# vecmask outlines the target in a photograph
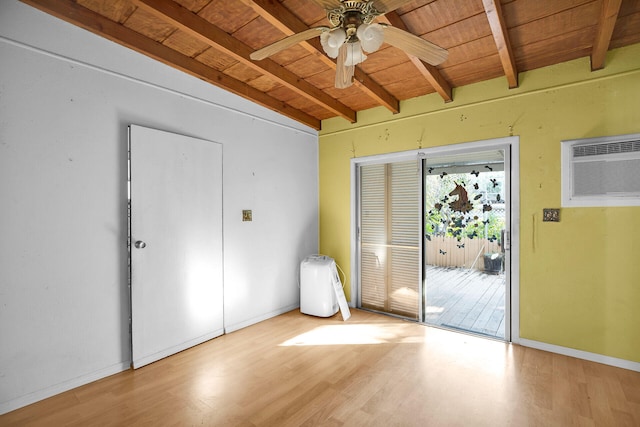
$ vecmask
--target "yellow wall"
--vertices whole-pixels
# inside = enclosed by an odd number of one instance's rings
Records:
[[[401,114],[393,115],[382,107],[358,113],[358,123],[352,125],[339,118],[323,121],[320,139],[320,252],[334,257],[347,275],[347,298],[350,291],[350,158],[515,135],[520,137],[520,212],[521,216],[520,271],[520,337],[623,359],[640,362],[640,207],[586,208],[562,208],[560,223],[542,223],[541,218],[543,208],[556,208],[561,206],[560,140],[640,132],[640,44],[609,52],[605,70],[591,72],[588,58],[520,74],[520,88],[509,90],[503,78],[455,89],[453,102],[445,105],[437,93],[401,102]]]

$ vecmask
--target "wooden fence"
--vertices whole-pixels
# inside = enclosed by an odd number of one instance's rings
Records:
[[[479,270],[484,270],[484,253],[501,253],[502,249],[497,240],[491,242],[486,239],[481,239],[477,238],[473,239],[464,238],[460,241],[453,237],[432,236],[430,240],[426,240],[426,264],[430,265],[446,267],[458,267],[471,268]]]

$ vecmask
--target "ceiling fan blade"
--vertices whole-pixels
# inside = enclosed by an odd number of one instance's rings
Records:
[[[337,59],[335,82],[335,88],[342,89],[350,87],[352,85],[355,68],[353,65],[349,66],[346,65],[347,53],[347,44],[345,43],[340,47]]]
[[[419,58],[428,63],[435,66],[440,64],[446,60],[448,56],[448,51],[415,35],[391,26],[385,26],[384,33],[384,41],[389,44],[402,50],[409,54]]]
[[[264,47],[250,54],[250,58],[253,60],[261,60],[292,46],[299,43],[310,39],[317,36],[321,33],[330,29],[329,27],[323,26],[318,27],[313,27],[299,33],[294,34]]]
[[[373,3],[376,10],[381,13],[387,13],[396,9],[402,6],[411,2],[413,0],[374,0]]]

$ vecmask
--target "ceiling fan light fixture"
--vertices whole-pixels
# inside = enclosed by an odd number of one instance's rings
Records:
[[[447,59],[448,51],[410,32],[383,23],[373,22],[376,17],[392,11],[412,0],[313,0],[326,10],[330,26],[313,27],[288,36],[249,54],[252,60],[261,60],[295,45],[319,36],[322,48],[329,58],[336,59],[336,71],[335,88],[346,88],[352,85],[356,66],[368,58],[366,54],[376,52],[385,43],[425,62],[433,66],[439,65]]]
[[[332,58],[337,58],[340,47],[346,42],[347,36],[345,30],[341,28],[337,28],[330,31],[326,31],[321,34],[320,39],[323,49],[328,56]]]
[[[345,66],[354,66],[364,61],[367,57],[362,50],[360,41],[356,41],[352,42],[346,44],[347,50],[346,48],[346,53]]]
[[[364,51],[369,53],[374,52],[379,49],[382,44],[384,40],[384,31],[382,26],[378,24],[363,24],[358,27],[357,32],[357,37],[360,42],[361,46]]]

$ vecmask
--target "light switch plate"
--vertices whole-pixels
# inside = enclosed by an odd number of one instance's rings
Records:
[[[560,209],[556,209],[546,208],[544,209],[543,210],[543,222],[559,222],[560,220]]]
[[[252,210],[243,210],[242,213],[242,220],[245,221],[252,221]]]

